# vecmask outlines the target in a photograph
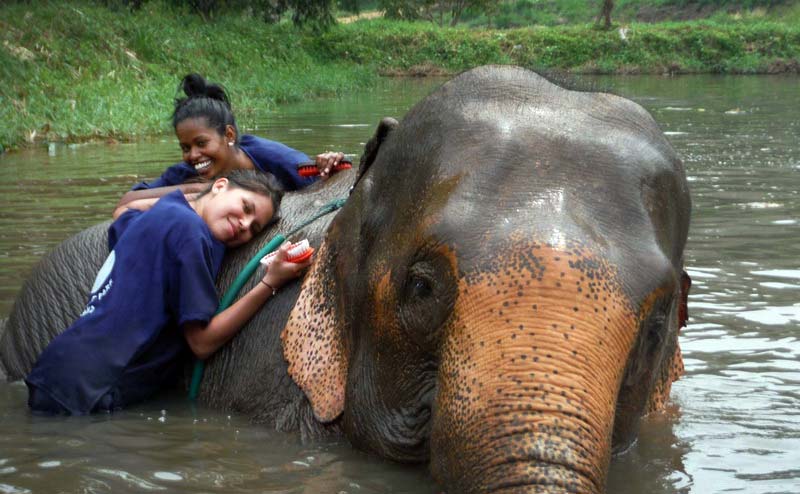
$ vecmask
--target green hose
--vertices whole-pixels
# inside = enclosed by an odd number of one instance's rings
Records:
[[[280,234],[276,235],[261,249],[254,255],[234,280],[221,299],[216,314],[225,310],[233,303],[241,289],[258,267],[261,259],[278,248],[290,236],[314,221],[325,215],[337,210],[345,203],[346,199],[336,199],[321,208],[319,212],[299,225],[285,236]],[[189,399],[193,401],[197,398],[204,371],[204,360],[197,359],[194,366],[189,391]]]
[[[225,293],[218,306],[217,314],[228,308],[233,302],[241,289],[257,268],[262,258],[276,249],[286,240],[283,235],[278,234],[253,257],[250,260],[238,275]],[[195,400],[197,397],[204,370],[204,360],[197,359],[194,366],[190,385],[189,394],[190,400]]]

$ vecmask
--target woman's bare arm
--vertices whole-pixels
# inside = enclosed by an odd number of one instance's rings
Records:
[[[260,282],[228,308],[217,314],[206,324],[191,322],[184,325],[184,335],[192,352],[200,359],[205,359],[212,355],[215,351],[236,335],[241,329],[273,294],[273,290],[281,287],[288,281],[299,276],[311,263],[311,259],[298,263],[287,262],[289,243],[281,246],[277,255]]]
[[[208,187],[209,183],[190,183],[175,186],[161,187],[126,192],[119,201],[115,208],[114,214],[117,215],[118,209],[122,212],[127,209],[133,207],[129,204],[135,201],[139,201],[145,199],[150,199],[152,204],[161,197],[175,190],[182,190],[184,194],[189,194],[201,192]]]

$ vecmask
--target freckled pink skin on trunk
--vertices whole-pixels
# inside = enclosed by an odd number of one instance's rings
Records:
[[[496,270],[469,275],[461,280],[455,318],[445,334],[432,436],[432,472],[444,485],[455,486],[458,492],[541,492],[530,486],[538,485],[542,492],[602,493],[608,466],[616,396],[625,368],[625,360],[635,339],[636,318],[620,288],[613,268],[593,258],[591,253],[578,249],[567,251],[539,246],[508,255]]]

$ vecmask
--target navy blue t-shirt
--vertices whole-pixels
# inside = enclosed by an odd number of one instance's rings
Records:
[[[306,154],[280,143],[244,133],[240,140],[240,147],[248,156],[257,168],[263,172],[271,173],[276,177],[286,190],[296,190],[307,186],[316,181],[317,177],[301,177],[297,170],[297,166],[311,161]],[[149,182],[142,182],[133,186],[131,190],[138,190],[183,184],[190,179],[195,178],[199,175],[194,168],[185,162],[181,162],[166,169],[159,178]]]
[[[186,201],[182,193],[176,191],[163,197],[148,211],[129,210],[109,227],[110,253],[97,275],[87,305],[80,317],[66,330],[55,338],[43,352],[26,380],[32,395],[44,393],[73,414],[90,414],[100,399],[113,392],[115,408],[143,400],[177,377],[184,356],[189,354],[181,325],[191,321],[206,323],[214,316],[218,303],[215,281],[226,247],[213,237],[207,226]]]

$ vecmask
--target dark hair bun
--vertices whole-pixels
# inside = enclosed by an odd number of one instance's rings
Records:
[[[223,87],[219,84],[209,83],[199,74],[193,73],[184,77],[178,88],[178,93],[183,92],[185,97],[177,96],[174,101],[174,110],[171,118],[173,127],[176,128],[179,123],[187,119],[203,118],[209,127],[215,129],[222,137],[226,134],[228,125],[233,127],[236,137],[236,144],[238,145],[239,133],[228,97]]]
[[[200,98],[208,98],[217,100],[222,102],[230,109],[230,103],[223,87],[217,84],[209,83],[199,74],[194,73],[185,76],[181,83],[181,88],[186,95],[187,99]]]

